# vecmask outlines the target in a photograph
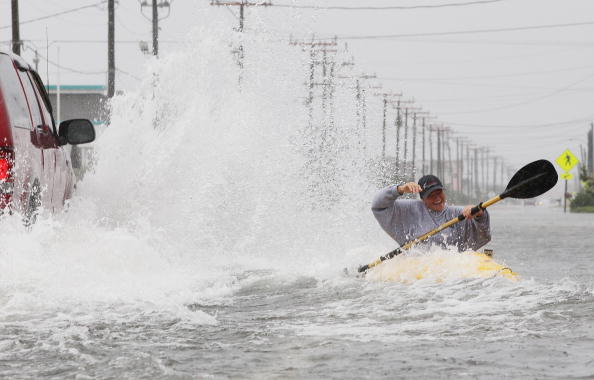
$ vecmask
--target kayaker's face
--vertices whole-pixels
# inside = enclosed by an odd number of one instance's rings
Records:
[[[433,211],[441,211],[445,208],[446,198],[444,191],[441,188],[430,193],[423,201],[426,207]]]

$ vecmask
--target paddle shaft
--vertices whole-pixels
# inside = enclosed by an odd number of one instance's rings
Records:
[[[423,241],[445,229],[448,228],[465,219],[464,215],[462,214],[442,224],[436,228],[415,239],[408,242],[402,246],[390,252],[371,263],[358,268],[358,272],[364,272],[378,265],[385,260],[390,259],[406,250],[408,250],[417,244]],[[471,210],[471,215],[474,215],[480,211],[485,209],[503,199],[500,194],[497,196],[492,198],[475,206]]]

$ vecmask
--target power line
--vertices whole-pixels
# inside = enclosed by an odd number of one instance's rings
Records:
[[[72,72],[79,74],[88,75],[95,75],[106,74],[107,70],[97,71],[84,71],[64,66],[60,65],[57,63],[51,60],[39,53],[35,50],[38,56],[57,68]],[[34,49],[29,49],[32,50]]]
[[[121,27],[130,33],[140,36],[144,36],[147,35],[143,32],[138,32],[131,29],[127,27],[126,22],[119,17],[117,13],[115,15],[115,19],[116,19],[118,23],[118,27]]]
[[[239,20],[239,16],[234,13],[229,7],[224,7],[235,19]]]
[[[129,76],[134,79],[138,81],[139,81],[143,80],[141,78],[130,73],[126,71],[120,69],[116,67],[116,71],[122,74]]]
[[[100,44],[106,44],[108,40],[51,40],[51,43],[63,43]],[[142,40],[116,40],[115,43],[117,44],[121,43],[126,44],[138,44]],[[165,40],[159,39],[159,42],[162,43],[183,44],[187,42],[183,40]],[[45,40],[30,39],[21,41],[25,42],[31,42],[29,43],[41,42],[45,43]],[[12,42],[4,40],[0,42],[0,43],[4,43],[9,44]]]
[[[556,90],[547,94],[529,99],[524,101],[512,104],[490,108],[481,109],[469,111],[454,112],[450,112],[442,113],[444,115],[468,114],[477,113],[487,112],[505,109],[513,108],[536,102],[553,96],[557,94],[565,91],[578,84],[586,81],[594,76],[594,74],[589,74],[589,75]]]
[[[486,40],[482,39],[478,40],[464,40],[442,39],[403,39],[399,40],[409,43],[440,44],[457,44],[480,45],[482,46],[487,45],[514,46],[540,46],[557,48],[558,47],[575,47],[592,48],[594,45],[594,41],[563,41],[559,40],[537,41],[512,41],[490,40]]]
[[[507,134],[513,133],[513,138],[525,141],[527,145],[531,145],[530,148],[541,148],[547,144],[559,146],[573,139],[578,139],[582,135],[585,141],[585,134],[587,127],[587,123],[572,132],[566,132],[561,135],[557,132],[552,131],[551,133],[545,134],[537,130],[533,130],[526,133],[520,133],[523,131],[506,131]],[[481,140],[488,138],[490,143],[497,143],[497,152],[500,154],[507,152],[512,152],[518,154],[523,154],[523,149],[506,144],[509,138],[501,132],[491,132],[459,131],[456,132],[461,132],[460,135],[464,135],[472,139]]]
[[[503,78],[511,77],[528,76],[546,74],[570,71],[594,69],[594,65],[584,65],[586,66],[581,66],[558,69],[545,70],[541,71],[535,71],[505,74],[483,75],[467,76],[445,77],[436,77],[414,78],[404,77],[400,78],[396,77],[380,77],[380,79],[402,81],[435,81],[450,80],[473,79]]]
[[[84,71],[60,65],[37,52],[37,55],[48,62],[53,66],[63,70],[79,74],[86,75],[104,75],[108,72],[106,70],[100,71]],[[116,67],[116,71],[120,73],[131,77],[137,80],[142,80],[141,78],[130,73],[126,71],[120,69]]]
[[[372,39],[387,39],[411,37],[443,36],[452,35],[487,33],[510,32],[517,31],[535,30],[585,26],[594,25],[594,21],[587,21],[583,22],[556,24],[537,25],[531,26],[526,26],[503,28],[481,29],[470,30],[452,31],[417,33],[406,33],[398,34],[378,35],[356,36],[336,36],[332,38],[357,40]],[[322,39],[329,39],[327,38],[319,38]]]
[[[430,104],[455,103],[466,102],[482,102],[490,100],[500,100],[513,98],[518,97],[523,97],[527,94],[523,93],[516,92],[512,93],[507,93],[498,95],[486,96],[471,96],[457,97],[435,98],[419,98],[419,101]]]
[[[556,128],[562,125],[567,125],[582,124],[590,122],[594,119],[594,115],[590,115],[583,118],[569,120],[549,123],[535,124],[527,124],[519,125],[521,124],[511,125],[496,125],[474,124],[459,123],[444,121],[444,123],[449,125],[461,127],[484,128],[492,128],[499,129],[508,128],[512,129],[519,128],[545,128],[552,127]]]
[[[452,7],[457,7],[473,5],[477,5],[493,3],[502,1],[504,0],[484,0],[482,1],[471,1],[455,3],[418,5],[406,6],[329,6],[307,5],[275,4],[274,5],[275,7],[284,8],[305,9],[328,10],[398,10],[421,9],[441,8]]]
[[[524,90],[537,90],[558,91],[558,88],[553,88],[540,86],[524,85],[517,85],[515,84],[511,85],[501,82],[479,83],[475,82],[442,80],[423,80],[419,79],[415,80],[413,79],[409,80],[404,78],[400,79],[387,77],[379,77],[379,79],[404,83],[410,83],[414,82],[419,83],[429,83],[435,86],[453,86],[476,87],[498,88]],[[567,88],[563,91],[580,92],[593,92],[593,87],[579,87],[577,88]]]
[[[64,11],[49,15],[44,16],[37,18],[19,22],[20,25],[31,23],[51,18],[59,16],[70,13],[72,13],[85,9],[95,7],[102,4],[106,2],[105,0],[97,3],[92,4]],[[7,29],[12,27],[12,25],[8,25],[4,26],[1,26],[0,29]]]

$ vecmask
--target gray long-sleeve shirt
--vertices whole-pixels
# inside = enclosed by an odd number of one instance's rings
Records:
[[[398,199],[400,195],[396,188],[398,186],[394,185],[382,189],[373,200],[372,210],[381,227],[394,239],[401,245],[418,237],[430,231],[461,214],[463,207],[446,205],[443,211],[438,212],[428,209],[421,199]],[[469,249],[476,250],[491,241],[489,216],[486,210],[482,216],[464,220],[432,236],[426,241],[424,245],[457,246],[459,251],[464,251]]]

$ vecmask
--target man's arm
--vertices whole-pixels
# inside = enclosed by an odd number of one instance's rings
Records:
[[[490,224],[490,217],[486,209],[480,212],[480,215],[470,218],[464,221],[465,224],[464,229],[464,236],[460,246],[461,250],[465,250],[469,249],[476,250],[488,243],[491,239]]]
[[[420,186],[417,183],[411,182],[403,184],[397,185],[393,185],[386,187],[379,192],[375,197],[372,203],[372,209],[374,213],[378,212],[382,212],[388,209],[393,209],[395,200],[400,196],[406,193],[419,193],[421,190]]]
[[[420,186],[413,182],[404,184],[388,186],[380,191],[375,197],[372,203],[372,210],[375,217],[382,228],[391,236],[396,240],[399,241],[395,234],[400,235],[404,235],[404,231],[400,234],[395,225],[394,226],[395,221],[398,217],[397,213],[399,212],[396,206],[395,202],[399,197],[405,193],[417,193],[421,191]]]

